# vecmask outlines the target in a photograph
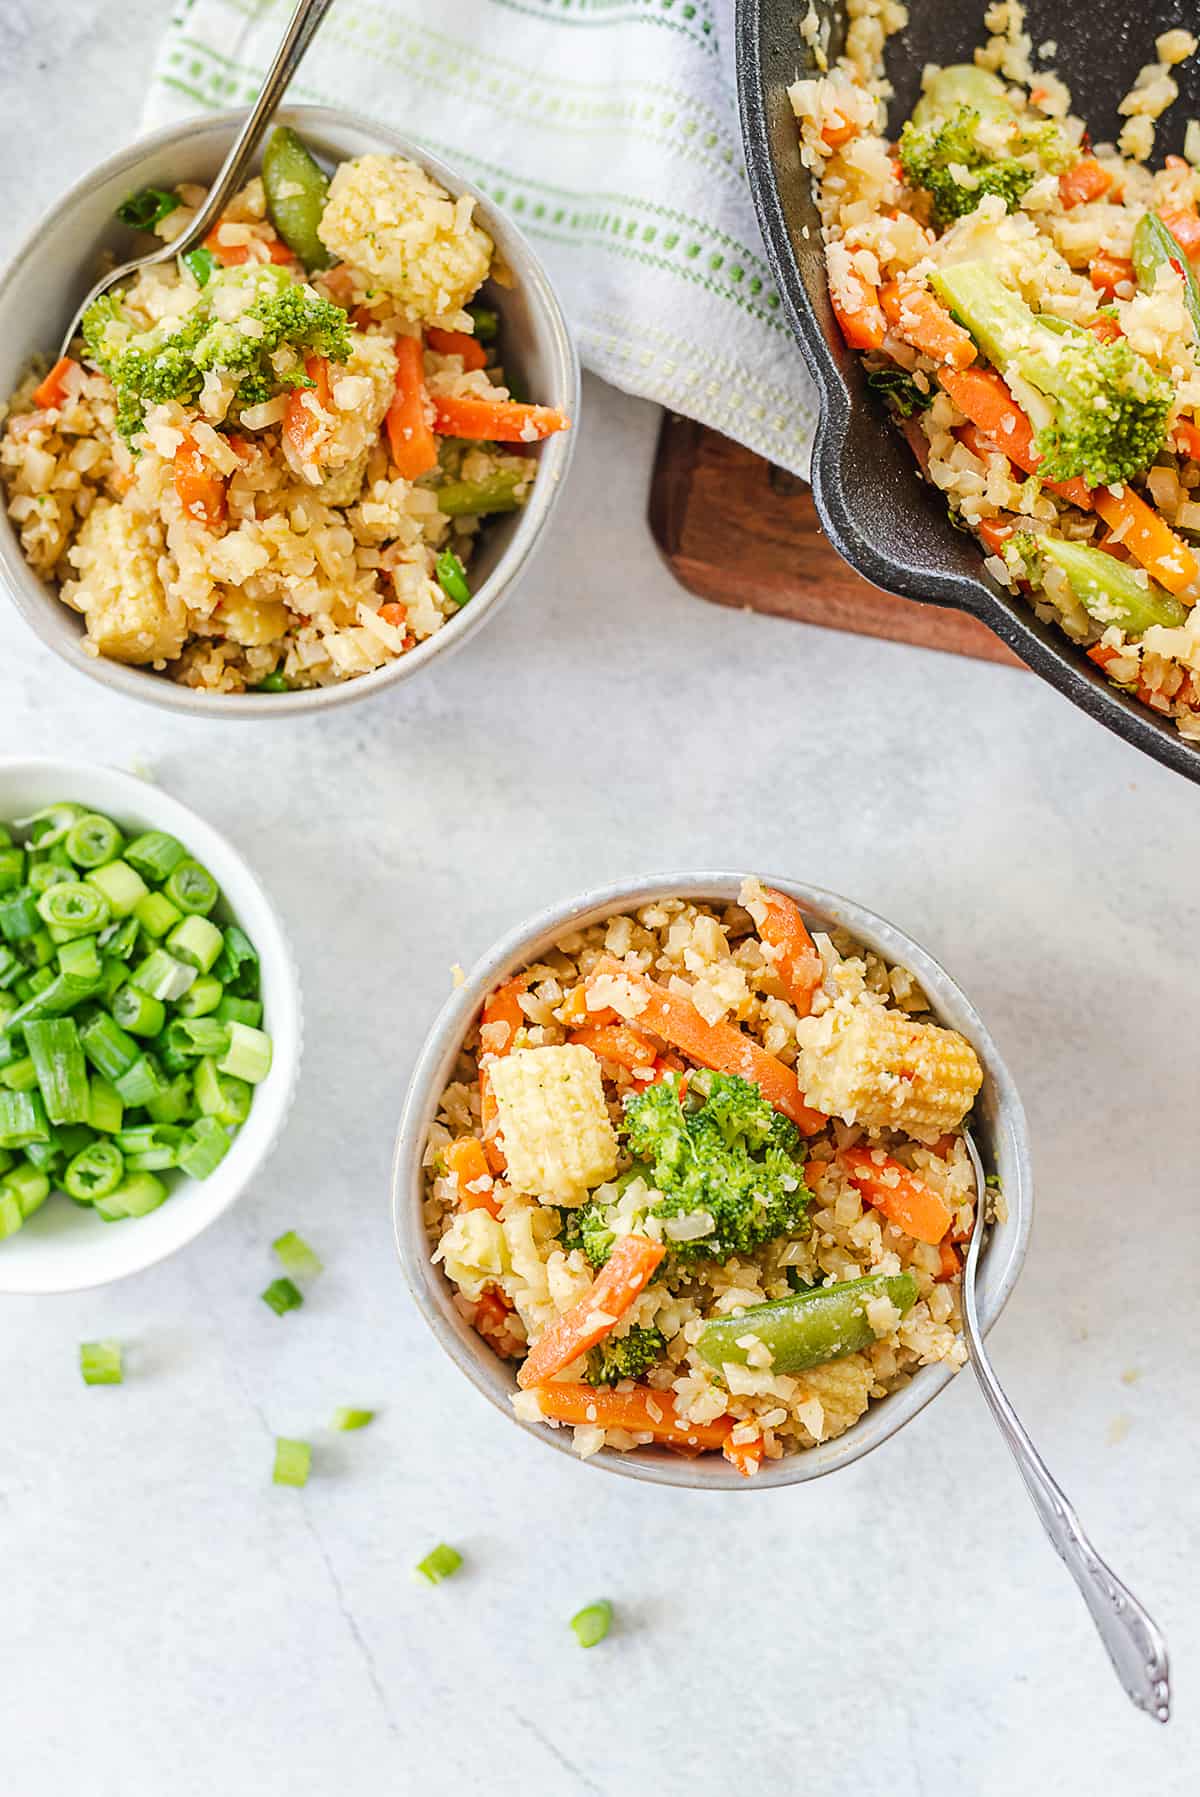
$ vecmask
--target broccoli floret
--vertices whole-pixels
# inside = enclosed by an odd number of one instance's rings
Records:
[[[681,1104],[678,1076],[672,1075],[626,1100],[622,1130],[633,1153],[649,1165],[648,1182],[658,1191],[651,1212],[660,1219],[688,1217],[706,1225],[702,1232],[681,1241],[670,1236],[672,1254],[683,1260],[748,1253],[777,1236],[803,1228],[810,1195],[803,1178],[804,1148],[795,1125],[767,1104],[757,1086],[738,1077],[717,1073],[694,1077],[687,1104]],[[696,1106],[693,1094],[699,1092],[704,1101]]]
[[[660,1359],[665,1350],[666,1343],[663,1334],[657,1329],[634,1326],[623,1336],[609,1340],[589,1353],[587,1365],[587,1382],[593,1385],[612,1385],[623,1379],[637,1379]]]
[[[1066,577],[1082,608],[1103,628],[1113,624],[1136,636],[1153,626],[1177,627],[1186,620],[1187,610],[1177,598],[1106,551],[1089,544],[1068,541],[1047,535],[1018,532],[1005,545],[1005,558],[1013,573],[1041,587],[1046,563],[1056,565]]]
[[[1093,487],[1129,481],[1151,464],[1164,443],[1171,387],[1122,337],[1104,344],[1090,333],[1053,317],[1037,314],[981,260],[939,268],[930,283],[1010,385],[1036,427],[1035,445],[1042,459],[1036,471],[1040,480],[1065,481],[1078,476]]]
[[[581,1250],[594,1268],[599,1269],[607,1260],[615,1238],[609,1223],[606,1209],[594,1198],[581,1207],[560,1212],[562,1219],[560,1242],[565,1251]]]
[[[1006,104],[988,110],[984,143],[979,140],[984,116],[976,106],[960,105],[944,116],[908,121],[902,131],[897,154],[908,182],[931,193],[936,221],[943,225],[974,211],[986,194],[999,194],[1009,211],[1013,211],[1035,179],[1043,172],[1056,172],[1068,164],[1074,153],[1052,123],[1027,119]],[[992,148],[999,138],[1002,149]]]
[[[892,410],[901,417],[907,419],[928,408],[933,402],[934,394],[933,390],[922,390],[908,372],[898,367],[869,370],[866,376],[867,387],[879,394]]]

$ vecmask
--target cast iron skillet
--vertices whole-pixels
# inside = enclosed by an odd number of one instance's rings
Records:
[[[844,346],[828,300],[819,220],[785,88],[799,76],[818,72],[797,27],[808,0],[737,0],[737,55],[740,107],[748,171],[765,243],[785,310],[821,395],[821,416],[813,452],[812,483],[816,508],[830,540],[848,563],[878,587],[907,597],[957,607],[980,618],[1037,672],[1094,718],[1168,766],[1200,782],[1200,746],[1185,743],[1173,725],[1108,684],[1082,650],[986,576],[976,541],[951,526],[941,496],[920,477],[909,449],[865,387],[859,357]],[[1053,65],[1071,87],[1074,110],[1087,120],[1096,141],[1114,141],[1120,121],[1115,108],[1143,62],[1154,59],[1154,36],[1171,26],[1195,25],[1194,0],[1032,0],[1028,25],[1035,47],[1050,38],[1058,45]],[[984,0],[910,0],[911,24],[890,42],[887,69],[896,91],[888,116],[898,126],[916,101],[923,64],[967,61],[984,38]],[[1180,151],[1187,118],[1200,115],[1200,55],[1174,71],[1181,96],[1157,128],[1156,155]],[[830,61],[841,46],[845,24],[843,5],[815,0],[818,16],[831,21]]]

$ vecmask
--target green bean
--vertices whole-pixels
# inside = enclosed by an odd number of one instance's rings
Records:
[[[529,477],[525,470],[504,468],[479,481],[450,481],[435,489],[439,510],[449,517],[486,515],[510,512],[519,508],[523,502],[517,491]]]
[[[1144,292],[1154,292],[1159,269],[1164,265],[1172,266],[1183,280],[1184,295],[1196,338],[1200,342],[1200,285],[1183,248],[1172,232],[1157,214],[1147,211],[1139,221],[1133,235],[1132,258],[1139,286]]]
[[[471,591],[466,578],[466,571],[461,561],[452,550],[446,549],[436,559],[435,570],[438,581],[446,595],[456,607],[460,608],[471,599]]]
[[[726,1363],[750,1364],[750,1350],[740,1344],[750,1336],[770,1352],[772,1372],[793,1374],[870,1346],[878,1337],[866,1314],[869,1301],[886,1297],[903,1315],[917,1299],[916,1278],[908,1272],[897,1275],[873,1275],[829,1287],[819,1287],[707,1323],[696,1344],[702,1357],[719,1371]]]
[[[326,204],[329,187],[328,179],[299,136],[291,128],[280,126],[270,136],[263,157],[262,176],[269,217],[280,237],[310,271],[328,268],[333,258],[318,234],[318,227]]]

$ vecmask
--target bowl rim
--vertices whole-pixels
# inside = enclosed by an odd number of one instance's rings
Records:
[[[280,1139],[294,1103],[303,1053],[303,1001],[297,964],[281,914],[254,869],[221,829],[151,780],[105,762],[87,762],[51,756],[0,756],[0,781],[51,775],[62,777],[64,791],[70,792],[72,783],[100,778],[128,794],[128,815],[153,817],[147,827],[168,829],[190,847],[198,840],[210,856],[212,843],[236,869],[240,884],[254,893],[274,940],[272,948],[282,975],[271,995],[274,1090],[266,1083],[254,1102],[270,1104],[269,1124],[240,1177],[209,1211],[182,1220],[178,1239],[153,1249],[147,1236],[133,1231],[119,1239],[130,1243],[127,1265],[98,1277],[86,1275],[38,1283],[10,1284],[0,1248],[0,1296],[44,1296],[106,1287],[164,1261],[186,1247],[228,1211],[250,1187]],[[191,1180],[190,1184],[203,1196],[203,1183]],[[121,801],[110,808],[116,812],[124,809]],[[255,946],[262,952],[261,935]],[[225,880],[218,880],[225,895]]]
[[[572,426],[545,441],[534,485],[515,532],[495,568],[461,611],[423,644],[380,669],[329,686],[282,694],[214,694],[181,685],[163,674],[69,649],[48,621],[63,603],[25,560],[15,531],[0,507],[0,581],[26,624],[62,662],[112,691],[177,712],[232,721],[255,718],[288,718],[369,698],[416,675],[430,660],[463,646],[504,603],[544,542],[546,528],[564,487],[580,429],[581,379],[578,354],[555,288],[540,258],[513,220],[475,184],[421,144],[353,109],[319,105],[286,105],[273,118],[319,137],[322,127],[359,131],[390,152],[416,161],[455,195],[466,193],[475,199],[480,219],[496,242],[503,238],[504,256],[529,300],[544,345],[553,362]],[[63,222],[103,181],[134,172],[165,150],[174,148],[201,130],[234,132],[248,116],[244,107],[192,115],[141,137],[88,170],[64,192],[8,259],[0,275],[0,322],[19,268],[37,251],[44,234]]]
[[[779,0],[736,0],[736,55],[739,107],[747,173],[760,229],[785,316],[817,390],[819,410],[809,473],[812,495],[821,525],[843,561],[875,586],[909,599],[960,610],[979,619],[1038,675],[1092,719],[1171,770],[1200,783],[1200,748],[1181,737],[1173,720],[1153,712],[1113,685],[1057,625],[1041,624],[1031,609],[1010,601],[979,563],[978,573],[965,574],[948,567],[926,572],[880,550],[868,537],[860,520],[874,501],[866,494],[858,500],[854,480],[847,480],[847,447],[861,410],[816,313],[796,254],[796,231],[779,179],[767,92],[768,36],[778,20]],[[794,28],[796,74],[816,73],[806,60],[809,49]],[[871,420],[882,430],[894,429],[883,417]],[[921,480],[914,463],[911,479]]]
[[[570,1431],[518,1419],[511,1407],[512,1378],[452,1305],[448,1281],[432,1261],[423,1218],[423,1164],[428,1128],[451,1064],[488,990],[564,933],[664,897],[688,897],[727,903],[737,899],[745,874],[729,870],[665,872],[611,882],[550,905],[510,929],[479,958],[442,1007],[427,1036],[410,1078],[395,1142],[392,1166],[393,1233],[403,1273],[416,1306],[443,1350],[490,1403],[527,1434],[576,1460]],[[939,1019],[950,1011],[978,1052],[995,1099],[995,1124],[975,1127],[987,1161],[994,1143],[1005,1137],[1011,1170],[1004,1189],[1008,1213],[1002,1238],[994,1231],[984,1251],[978,1298],[983,1332],[991,1329],[1011,1294],[1027,1252],[1032,1224],[1033,1187],[1027,1122],[1012,1075],[974,1006],[946,970],[905,931],[855,901],[802,881],[763,873],[754,876],[794,897],[803,908],[843,927],[916,973]],[[767,1463],[753,1480],[742,1479],[731,1466],[707,1466],[712,1455],[687,1461],[653,1446],[625,1452],[604,1448],[584,1463],[625,1477],[690,1489],[719,1490],[771,1489],[813,1479],[857,1460],[896,1433],[948,1385],[955,1371],[939,1362],[919,1369],[907,1385],[871,1407],[853,1427],[831,1442]]]

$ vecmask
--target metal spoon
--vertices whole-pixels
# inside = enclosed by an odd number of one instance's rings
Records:
[[[202,241],[220,217],[229,199],[236,191],[285,92],[333,0],[299,0],[266,75],[258,97],[215,178],[204,203],[187,229],[174,241],[112,269],[93,286],[74,315],[64,337],[59,355],[66,356],[86,310],[99,296],[143,268],[170,261]]]
[[[979,1153],[969,1132],[963,1132],[976,1178],[977,1198],[974,1223],[962,1281],[964,1331],[975,1373],[985,1398],[1013,1456],[1048,1537],[1077,1584],[1113,1666],[1131,1702],[1158,1721],[1166,1724],[1170,1713],[1169,1661],[1165,1639],[1147,1611],[1093,1549],[1071,1504],[1048,1471],[1000,1385],[984,1346],[976,1304],[975,1282],[986,1229],[986,1181]]]

